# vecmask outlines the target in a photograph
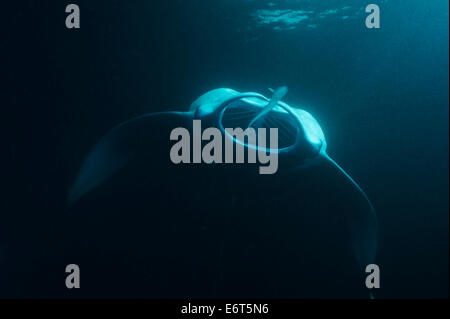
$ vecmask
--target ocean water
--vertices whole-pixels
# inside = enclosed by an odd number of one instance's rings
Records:
[[[13,111],[13,116],[5,119],[9,140],[6,150],[8,195],[1,213],[3,221],[0,225],[0,297],[44,297],[65,296],[55,275],[71,262],[70,247],[63,239],[76,240],[78,235],[70,225],[78,222],[77,214],[67,218],[66,203],[67,193],[85,156],[94,143],[115,125],[141,114],[160,111],[186,110],[197,97],[211,89],[227,87],[243,92],[251,91],[271,95],[267,89],[284,85],[290,87],[284,102],[311,112],[321,125],[328,142],[328,153],[352,175],[366,191],[376,208],[379,221],[379,246],[377,262],[381,270],[380,298],[399,298],[448,297],[449,161],[448,121],[449,83],[449,9],[447,0],[401,0],[263,0],[77,1],[81,9],[81,30],[66,30],[64,3],[27,0],[8,9],[10,24],[5,40],[7,57],[4,75],[9,95],[5,107]],[[381,11],[381,29],[367,29],[365,7],[370,3],[378,4]]]

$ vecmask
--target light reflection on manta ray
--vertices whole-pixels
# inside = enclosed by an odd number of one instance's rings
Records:
[[[351,176],[345,171],[326,153],[327,143],[321,127],[311,114],[303,110],[292,107],[280,100],[287,94],[287,87],[282,87],[273,91],[273,99],[268,99],[261,94],[252,92],[242,93],[226,88],[215,89],[206,93],[193,102],[188,112],[165,112],[149,114],[126,122],[118,126],[100,140],[85,160],[83,165],[69,194],[69,204],[77,201],[83,196],[102,184],[123,167],[137,154],[136,150],[137,146],[129,142],[133,137],[133,133],[148,125],[147,120],[174,122],[175,127],[184,122],[186,126],[195,119],[199,119],[211,127],[217,127],[226,135],[225,128],[232,127],[279,128],[279,146],[277,150],[269,149],[261,150],[268,152],[277,152],[279,156],[279,162],[284,164],[283,170],[288,171],[315,164],[333,166],[335,172],[347,179],[365,203],[366,208],[354,213],[345,212],[352,238],[354,255],[361,269],[374,262],[377,248],[377,221],[374,207],[366,194]],[[242,143],[247,147],[258,147],[232,138],[238,143]]]

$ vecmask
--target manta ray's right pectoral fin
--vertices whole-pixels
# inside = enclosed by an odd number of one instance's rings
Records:
[[[181,113],[171,112],[169,113],[156,113],[143,116],[126,122],[116,127],[103,137],[94,147],[85,159],[81,167],[69,192],[68,199],[69,205],[73,204],[86,194],[101,185],[108,179],[124,167],[136,156],[143,151],[152,152],[153,147],[156,153],[163,145],[167,145],[169,140],[170,132],[169,128],[179,126],[184,123],[188,113]]]

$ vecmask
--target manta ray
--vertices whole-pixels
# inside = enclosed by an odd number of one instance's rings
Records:
[[[271,100],[267,104],[257,115],[254,119],[252,119],[248,126],[248,127],[252,127],[258,120],[262,118],[276,106],[287,93],[288,92],[288,88],[284,86],[280,87],[275,90],[271,89],[269,89],[273,94]]]
[[[69,192],[68,203],[73,205],[115,176],[123,168],[142,153],[152,151],[152,163],[155,167],[169,161],[169,131],[176,127],[189,127],[194,119],[201,119],[205,125],[218,128],[226,134],[225,128],[230,127],[278,128],[279,132],[278,149],[265,149],[261,151],[278,153],[281,173],[279,179],[295,176],[299,170],[307,170],[312,166],[322,167],[341,179],[342,185],[355,194],[359,205],[356,211],[338,212],[345,215],[352,238],[352,251],[361,270],[375,261],[377,246],[377,221],[375,209],[366,193],[350,175],[327,154],[327,144],[324,133],[316,119],[305,110],[291,106],[282,101],[288,91],[287,87],[280,87],[272,91],[272,97],[268,98],[259,93],[251,92],[242,93],[229,88],[214,89],[204,94],[194,101],[188,111],[151,113],[130,120],[115,127],[99,141],[85,159]],[[254,175],[254,184],[264,192],[264,180]],[[233,177],[237,181],[246,179],[247,175],[239,173]],[[228,136],[247,147],[256,147],[234,137]],[[302,196],[295,193],[295,189],[285,189],[295,197]]]

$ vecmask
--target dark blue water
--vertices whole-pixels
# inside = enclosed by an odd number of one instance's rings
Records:
[[[443,0],[375,1],[328,0],[318,1],[297,0],[133,1],[77,1],[82,10],[82,28],[72,32],[64,28],[64,3],[28,0],[8,10],[11,26],[5,39],[6,62],[4,89],[11,93],[4,107],[13,112],[13,116],[4,118],[9,142],[6,148],[8,195],[1,211],[3,221],[0,225],[1,297],[42,297],[58,295],[54,275],[70,262],[58,255],[65,245],[52,249],[59,238],[71,237],[66,232],[64,214],[67,191],[87,151],[111,127],[136,115],[163,110],[187,110],[191,102],[208,90],[221,87],[266,93],[268,87],[289,86],[286,103],[308,110],[320,122],[328,141],[328,151],[364,188],[376,207],[380,225],[380,245],[377,261],[382,271],[382,286],[379,297],[448,297],[448,234],[449,182],[448,160],[449,11],[448,2]],[[371,2],[377,3],[381,10],[381,29],[366,29],[364,7]]]

